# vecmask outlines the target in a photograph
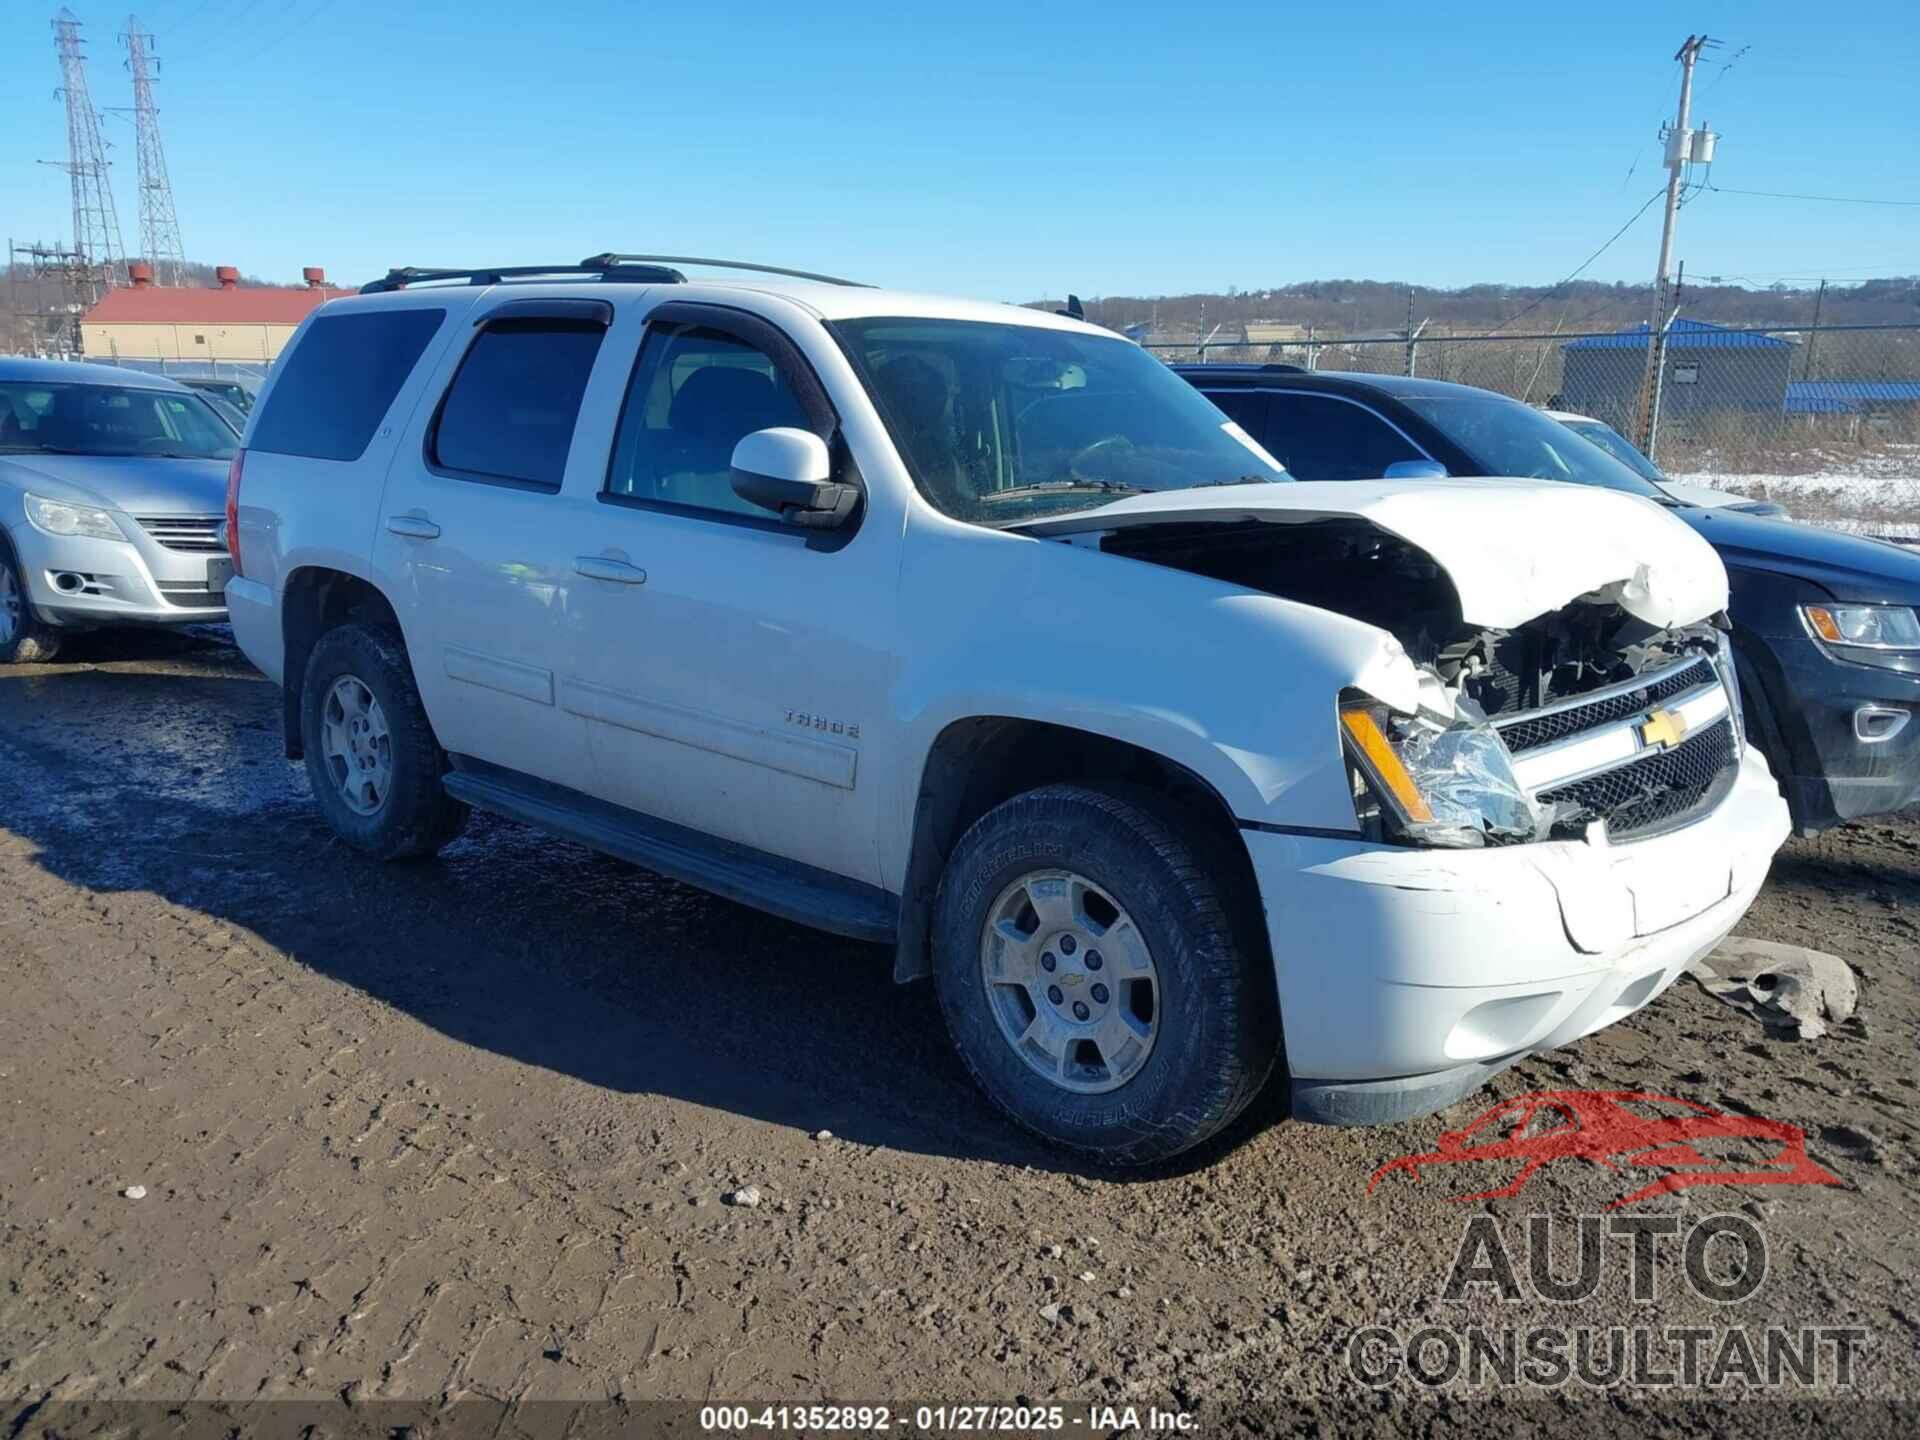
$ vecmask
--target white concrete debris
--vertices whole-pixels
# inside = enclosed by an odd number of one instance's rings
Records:
[[[761,1204],[762,1196],[757,1187],[750,1185],[734,1190],[723,1197],[726,1203],[734,1207],[753,1208]]]
[[[123,1196],[131,1200],[139,1200],[145,1198],[148,1192],[144,1186],[136,1184],[126,1187],[122,1192]]]
[[[1840,1024],[1854,1014],[1858,1001],[1858,982],[1849,964],[1839,957],[1803,947],[1732,935],[1689,970],[1708,993],[1773,1028],[1797,1031],[1799,1038],[1816,1039],[1825,1034],[1829,1024]]]

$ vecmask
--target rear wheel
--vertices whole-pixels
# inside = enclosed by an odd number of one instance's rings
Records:
[[[434,855],[463,831],[469,808],[447,795],[441,783],[448,763],[434,736],[398,635],[383,627],[349,624],[327,632],[315,645],[305,670],[301,700],[301,730],[307,769],[318,806],[334,831],[355,848],[383,860]]]
[[[955,848],[936,903],[935,966],[941,1006],[956,1047],[981,1088],[1015,1120],[1058,1144],[1113,1163],[1146,1164],[1166,1159],[1209,1139],[1241,1112],[1264,1083],[1278,1055],[1279,1029],[1270,968],[1255,934],[1240,872],[1225,848],[1174,808],[1145,791],[1057,785],[1020,795],[983,816]]]
[[[0,664],[45,662],[54,658],[59,648],[59,634],[37,619],[27,592],[23,575],[8,545],[0,542]]]

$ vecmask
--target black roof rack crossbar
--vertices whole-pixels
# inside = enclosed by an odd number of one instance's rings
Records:
[[[395,267],[382,278],[362,285],[359,294],[394,292],[412,285],[456,281],[466,285],[487,286],[511,279],[583,277],[618,283],[684,283],[687,278],[675,264],[707,266],[802,279],[843,286],[862,286],[861,282],[805,271],[752,263],[695,257],[620,254],[610,252],[585,259],[575,264],[503,266],[472,268]]]
[[[386,276],[361,286],[360,294],[385,293],[424,283],[458,281],[466,285],[489,286],[507,279],[582,277],[632,283],[682,283],[686,277],[678,271],[664,266],[581,264],[503,266],[476,268],[399,267],[389,270]]]
[[[844,287],[871,288],[867,283],[834,276],[783,267],[721,259],[687,256],[610,253],[587,258],[581,264],[582,269],[648,264],[693,265],[736,270],[808,280]]]

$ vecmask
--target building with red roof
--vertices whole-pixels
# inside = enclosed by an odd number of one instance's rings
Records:
[[[128,267],[130,284],[110,290],[81,320],[82,348],[87,360],[165,360],[266,363],[274,359],[303,319],[321,303],[353,292],[328,286],[322,269],[310,267],[303,272],[304,288],[240,287],[235,267],[218,267],[215,287],[161,287],[153,284],[151,267],[137,260]]]

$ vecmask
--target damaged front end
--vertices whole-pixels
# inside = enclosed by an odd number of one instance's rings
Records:
[[[1204,575],[1361,620],[1391,634],[1417,684],[1357,682],[1338,698],[1338,725],[1361,834],[1375,842],[1449,848],[1496,846],[1550,839],[1625,841],[1663,833],[1709,813],[1733,786],[1742,747],[1737,685],[1724,629],[1724,589],[1701,585],[1687,605],[1649,605],[1646,567],[1579,594],[1560,593],[1559,605],[1514,624],[1469,619],[1455,576],[1427,550],[1364,519],[1324,517],[1301,523],[1176,524],[1115,529],[1101,538],[1101,549]],[[1552,594],[1537,573],[1530,579],[1535,593]]]
[[[1353,689],[1341,697],[1340,724],[1362,833],[1377,841],[1458,848],[1556,838],[1646,839],[1709,811],[1733,784],[1741,747],[1738,690],[1723,632],[1715,621],[1662,629],[1646,626],[1603,602],[1589,600],[1512,632],[1483,630],[1415,656],[1421,681],[1419,707],[1408,713]]]

